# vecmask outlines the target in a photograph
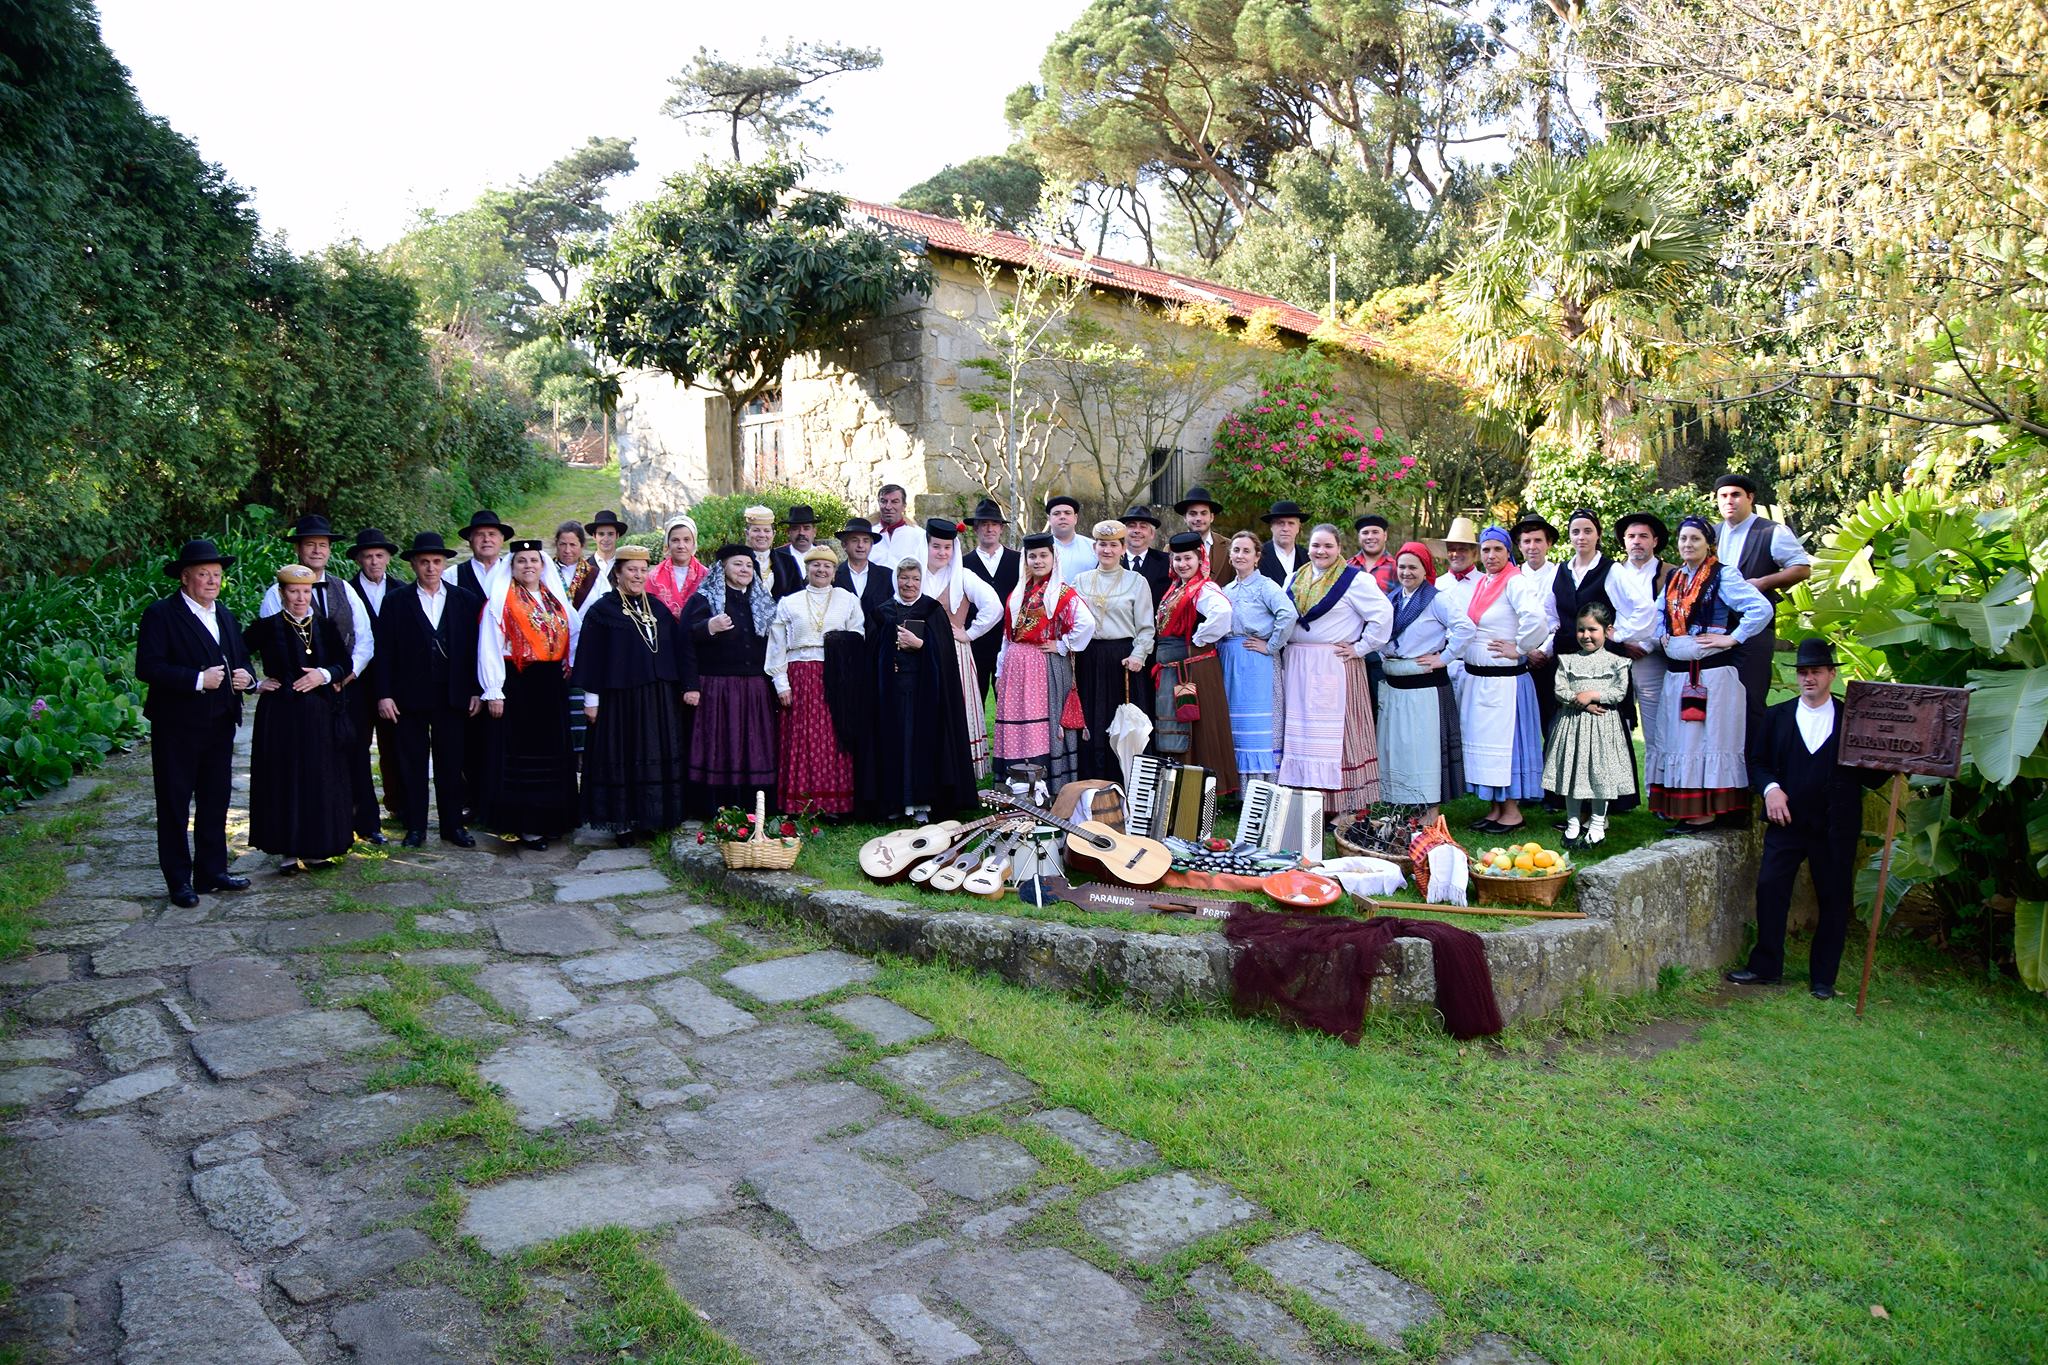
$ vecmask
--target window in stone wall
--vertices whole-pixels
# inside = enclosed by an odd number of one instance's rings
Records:
[[[1171,449],[1155,448],[1152,453],[1153,467],[1159,470],[1147,491],[1150,505],[1153,509],[1170,508],[1186,494],[1190,466],[1193,462],[1190,452],[1182,448]]]
[[[741,457],[739,463],[743,488],[752,489],[781,484],[785,479],[782,397],[779,391],[756,398],[743,409],[740,425]]]

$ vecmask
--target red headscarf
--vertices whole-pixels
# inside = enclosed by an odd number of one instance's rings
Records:
[[[1417,556],[1424,566],[1425,580],[1433,583],[1437,576],[1433,556],[1426,544],[1418,541],[1410,541],[1400,546],[1394,557],[1396,564],[1402,555],[1413,554]]]

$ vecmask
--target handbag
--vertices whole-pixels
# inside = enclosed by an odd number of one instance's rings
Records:
[[[1694,661],[1691,665],[1687,682],[1682,685],[1679,692],[1679,712],[1682,722],[1704,723],[1707,718],[1708,700],[1708,690],[1701,680],[1698,662]]]
[[[1199,721],[1201,713],[1196,683],[1192,679],[1175,682],[1173,689],[1173,696],[1176,720],[1190,724]]]
[[[1072,688],[1068,693],[1061,710],[1061,725],[1065,730],[1085,730],[1086,726],[1085,712],[1077,688]]]

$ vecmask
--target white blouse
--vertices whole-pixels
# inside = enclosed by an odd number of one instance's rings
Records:
[[[1370,573],[1360,570],[1355,573],[1342,599],[1311,621],[1303,614],[1295,623],[1292,643],[1350,644],[1359,655],[1378,650],[1386,643],[1391,633],[1393,614],[1391,603]]]
[[[1521,572],[1516,574],[1475,623],[1469,609],[1480,578],[1473,579],[1475,586],[1452,603],[1448,647],[1459,660],[1468,666],[1495,668],[1508,666],[1514,661],[1493,654],[1487,645],[1494,640],[1513,641],[1524,654],[1551,640],[1554,634],[1540,605],[1535,587]]]
[[[1230,634],[1234,616],[1231,598],[1212,580],[1205,580],[1198,592],[1196,602],[1197,624],[1190,641],[1190,650],[1200,650],[1216,643]],[[1161,600],[1172,593],[1177,580],[1170,579]],[[1155,635],[1157,618],[1155,611]]]
[[[863,614],[858,599],[842,587],[820,588],[807,584],[804,589],[777,600],[768,628],[765,669],[779,695],[789,695],[788,666],[793,662],[823,662],[825,635],[835,631],[849,631],[864,635]]]
[[[927,570],[923,578],[923,595],[938,600],[950,615],[964,598],[974,608],[965,629],[969,642],[976,641],[1001,624],[1003,617],[1003,604],[991,586],[982,578],[961,566],[957,559],[942,570]]]

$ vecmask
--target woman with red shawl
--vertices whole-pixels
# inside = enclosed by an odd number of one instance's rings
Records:
[[[1060,581],[1052,535],[1041,533],[1024,537],[1024,575],[1006,603],[1003,650],[999,658],[996,689],[996,727],[993,754],[1001,773],[1021,764],[1043,765],[1052,791],[1076,778],[1078,751],[1076,732],[1062,726],[1062,711],[1069,694],[1074,691],[1072,656],[1089,645],[1096,625],[1092,612],[1076,591]]]
[[[1240,784],[1223,673],[1215,645],[1229,635],[1233,620],[1232,599],[1208,577],[1208,559],[1199,535],[1185,531],[1170,540],[1172,576],[1157,605],[1154,647],[1155,723],[1153,746],[1159,753],[1204,768],[1215,778],[1218,796],[1235,792]],[[1191,718],[1181,718],[1190,705],[1197,713]],[[1192,698],[1183,690],[1192,684]]]
[[[649,572],[646,583],[646,593],[663,604],[678,621],[685,607],[710,570],[695,558],[698,538],[697,526],[687,514],[677,514],[664,523],[666,558]]]

